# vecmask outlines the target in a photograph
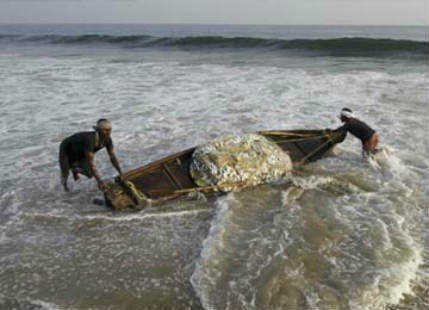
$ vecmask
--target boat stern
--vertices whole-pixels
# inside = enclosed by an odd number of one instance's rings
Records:
[[[136,197],[132,185],[128,184],[129,182],[116,179],[108,185],[108,190],[104,192],[104,196],[106,205],[111,208],[118,211],[125,210],[135,209],[139,210],[143,209],[148,206],[149,200],[144,197]]]

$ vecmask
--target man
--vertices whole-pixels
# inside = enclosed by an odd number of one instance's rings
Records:
[[[87,132],[79,132],[63,140],[60,145],[59,158],[62,179],[61,181],[65,191],[69,191],[67,184],[69,170],[71,170],[75,181],[79,180],[79,174],[83,174],[89,178],[95,177],[99,189],[103,191],[108,189],[102,180],[94,162],[94,154],[99,150],[105,147],[109,155],[112,164],[121,176],[122,174],[118,161],[114,152],[112,140],[110,136],[112,128],[110,121],[106,119],[100,119],[94,127],[95,131]]]
[[[343,108],[340,115],[338,116],[344,124],[341,128],[349,132],[353,135],[361,140],[362,144],[362,153],[364,157],[377,152],[378,138],[378,134],[370,127],[365,123],[356,118],[350,109],[346,108]]]

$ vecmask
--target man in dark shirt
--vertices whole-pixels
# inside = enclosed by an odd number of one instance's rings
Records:
[[[107,188],[100,176],[95,165],[94,158],[94,154],[99,150],[105,147],[107,150],[111,162],[121,176],[122,174],[118,161],[114,152],[112,140],[110,136],[112,127],[110,122],[106,119],[100,119],[94,127],[95,131],[87,132],[79,132],[63,140],[60,145],[59,160],[61,171],[61,182],[65,190],[69,191],[67,184],[69,170],[71,170],[75,181],[79,180],[79,174],[83,174],[89,178],[95,177],[99,189],[105,191]]]
[[[353,135],[361,140],[362,144],[362,151],[364,156],[377,152],[378,138],[378,134],[370,127],[365,123],[356,118],[353,114],[351,110],[347,108],[343,108],[339,116],[340,120],[345,124],[339,128],[341,128],[349,132]]]

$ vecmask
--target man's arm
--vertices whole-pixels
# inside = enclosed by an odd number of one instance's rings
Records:
[[[107,188],[106,187],[100,176],[100,175],[96,167],[94,159],[94,153],[90,152],[88,152],[88,158],[90,169],[95,178],[99,189],[103,191]]]
[[[340,130],[348,132],[346,131],[348,131],[348,127],[346,122],[345,124],[342,124],[344,125],[337,127],[339,128],[334,129],[334,131]]]
[[[121,174],[122,176],[122,172],[120,167],[119,164],[118,160],[114,152],[113,145],[112,147],[108,147],[107,150],[110,160],[112,164],[118,172],[120,176]]]

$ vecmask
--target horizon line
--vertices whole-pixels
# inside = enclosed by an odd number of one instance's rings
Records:
[[[62,23],[52,22],[32,23],[26,22],[8,23],[4,23],[0,22],[0,26],[11,25],[168,25],[175,26],[173,25],[206,26],[275,26],[314,26],[339,27],[343,26],[348,27],[360,27],[358,26],[367,27],[428,27],[429,24],[425,25],[417,24],[244,24],[236,23],[238,24],[222,23],[155,23],[133,22],[129,23],[115,22],[96,22],[92,23],[86,22],[70,22]]]

